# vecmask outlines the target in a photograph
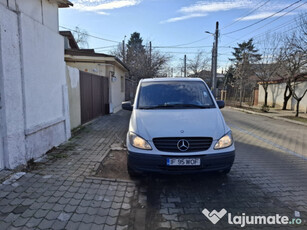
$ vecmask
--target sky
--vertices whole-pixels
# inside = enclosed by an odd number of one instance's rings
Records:
[[[214,33],[217,20],[219,24],[218,71],[225,70],[230,64],[231,53],[237,44],[253,38],[257,44],[263,41],[267,32],[276,33],[288,33],[293,31],[297,28],[296,18],[299,14],[307,12],[307,0],[215,0],[211,1],[193,0],[70,0],[75,6],[59,10],[59,20],[60,30],[73,29],[77,26],[91,35],[88,39],[89,48],[95,48],[95,52],[108,53],[115,49],[122,40],[128,40],[133,32],[139,32],[145,43],[152,42],[153,49],[172,56],[169,66],[173,68],[176,75],[180,75],[180,66],[183,62],[183,58],[186,53],[188,60],[194,58],[198,51],[202,51],[210,59],[214,36],[206,32]]]

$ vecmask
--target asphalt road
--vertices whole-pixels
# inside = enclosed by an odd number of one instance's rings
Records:
[[[147,188],[146,229],[167,229],[171,228],[190,229],[225,229],[242,228],[237,224],[228,224],[228,215],[231,214],[231,221],[236,216],[256,216],[287,216],[291,221],[294,217],[299,224],[281,225],[247,225],[245,229],[252,229],[256,228],[267,229],[277,228],[288,229],[293,227],[297,229],[307,229],[307,128],[284,121],[276,120],[262,116],[249,114],[231,109],[225,108],[223,112],[227,124],[231,127],[235,139],[236,151],[236,158],[231,172],[226,176],[215,174],[208,174],[181,176],[152,176],[143,180],[141,186]],[[200,212],[206,207],[210,212],[214,209],[218,211],[224,209],[228,212],[217,224],[213,224]]]

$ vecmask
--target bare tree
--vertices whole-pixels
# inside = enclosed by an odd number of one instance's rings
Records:
[[[299,37],[299,33],[295,32],[290,35],[286,36],[284,43],[284,48],[281,49],[279,57],[280,66],[278,74],[285,81],[286,85],[285,93],[288,89],[290,91],[293,97],[297,102],[296,115],[294,116],[298,117],[299,113],[299,104],[303,97],[305,96],[307,89],[300,95],[296,92],[297,86],[301,83],[301,79],[306,75],[305,71],[307,63],[307,55],[305,51],[299,48],[298,42],[300,42]],[[285,96],[284,107],[285,109],[289,98]]]
[[[296,36],[292,42],[294,43],[292,45],[302,52],[307,53],[307,13],[303,13],[298,16],[296,23],[298,26],[298,28],[296,32]]]
[[[279,55],[280,45],[280,40],[277,34],[273,34],[268,33],[263,40],[259,43],[260,51],[262,58],[258,62],[258,63],[253,65],[254,72],[257,77],[260,81],[265,93],[264,104],[263,106],[265,110],[268,106],[268,88],[271,80],[275,78],[277,76],[277,72],[279,68],[278,55]]]
[[[198,51],[198,52],[193,59],[188,59],[187,69],[192,72],[193,76],[195,77],[199,77],[203,78],[204,76],[202,75],[203,71],[208,70],[210,67],[209,62],[210,64],[210,58],[206,57],[203,52],[204,51]]]
[[[78,45],[83,48],[88,48],[88,34],[86,30],[82,29],[77,26],[73,31],[74,32],[72,32],[75,39]]]
[[[295,80],[291,86],[289,86],[289,87],[292,92],[293,98],[297,101],[296,108],[296,115],[294,116],[298,117],[299,115],[299,108],[300,102],[304,97],[307,92],[307,87],[300,95],[296,92],[296,88],[300,83],[301,78],[302,80],[306,79],[305,77],[306,73],[303,73],[301,74],[297,76],[296,76]]]
[[[123,61],[124,61],[123,59],[124,55],[124,51],[123,44],[121,43],[119,43],[116,48],[110,51],[110,54],[117,57],[118,58]]]

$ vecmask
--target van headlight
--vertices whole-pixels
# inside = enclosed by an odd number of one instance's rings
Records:
[[[232,145],[233,144],[233,140],[231,131],[229,132],[221,138],[220,138],[216,144],[215,143],[214,149],[220,149],[228,147]]]
[[[129,132],[129,140],[132,146],[134,146],[136,148],[148,150],[151,150],[152,149],[150,145],[146,140],[132,132]]]

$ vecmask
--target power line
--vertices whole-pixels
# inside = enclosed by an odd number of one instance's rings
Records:
[[[270,29],[270,32],[273,32],[283,28],[288,25],[290,25],[294,23],[295,21],[296,23],[296,18],[295,18],[291,20],[281,24],[277,26],[272,29]],[[259,34],[255,36],[254,37],[254,38],[259,37],[267,33],[269,31],[265,31],[265,32]]]
[[[171,49],[187,49],[202,48],[209,48],[207,47],[211,48],[213,46],[201,46],[189,47],[185,47],[169,46],[153,46],[153,48],[164,49],[164,48]],[[232,47],[226,46],[220,46],[218,47],[225,48],[230,48]]]
[[[248,13],[242,17],[241,17],[237,20],[229,24],[222,28],[223,29],[227,28],[232,25],[240,21],[254,12],[259,9],[263,6],[267,4],[270,0],[267,0],[267,1],[263,3],[263,4],[256,8],[252,10]]]
[[[176,47],[189,45],[205,40],[207,39],[211,36],[207,36],[207,37],[194,41],[187,43],[175,45],[172,45],[172,47]],[[164,46],[159,46],[162,47]]]
[[[289,24],[289,25],[293,23],[293,21],[294,23],[296,19],[295,18],[285,23],[283,23],[272,29],[270,29],[269,32],[272,32],[282,28],[284,28],[285,25]],[[226,46],[227,46],[237,41],[238,41],[247,36],[251,34],[249,33],[250,34],[246,34],[242,36],[238,39],[236,39],[232,41],[231,42],[226,44]],[[267,33],[268,31],[266,31],[262,33],[251,37],[255,38],[258,37],[259,37]],[[256,31],[261,28],[264,27],[263,25],[262,27],[260,27],[254,30]]]
[[[307,2],[306,2],[292,9],[280,16],[270,22],[269,22],[262,26],[254,30],[257,31],[262,28],[274,22],[284,16],[288,14],[298,8],[306,4]],[[279,28],[284,28],[284,26],[288,24],[289,25],[296,21],[296,18],[291,19],[293,20],[288,21],[277,26],[270,30],[269,32],[271,32],[281,29]],[[232,43],[237,41],[251,34],[247,34],[245,35],[240,37],[240,38],[233,41],[227,44],[228,45],[232,44]],[[263,33],[253,36],[253,38],[259,37],[267,33],[267,31],[263,32]]]
[[[121,43],[119,41],[111,40],[99,37],[89,34],[87,34],[87,36],[92,37],[96,39],[97,39],[110,42],[117,43]],[[80,31],[74,30],[73,29],[62,26],[58,26],[64,29],[67,29],[74,32],[79,33],[80,33]]]
[[[269,24],[270,24],[284,16],[298,8],[306,4],[307,2],[306,2],[302,4],[287,12],[280,16],[268,23],[258,28],[257,29],[257,30],[262,28],[268,25]]]
[[[100,50],[101,50],[113,48],[118,47],[118,45],[112,45],[114,46],[110,46],[96,47],[91,49]]]
[[[199,52],[181,52],[169,51],[171,52],[165,51],[161,51],[161,53],[165,53],[176,54],[199,54]],[[217,54],[220,56],[225,56],[229,54],[219,53]],[[212,53],[210,52],[202,52],[205,54],[209,55]]]
[[[156,46],[153,48],[170,48],[168,47],[173,48],[183,46],[193,44],[204,40],[208,38],[209,37],[206,37],[198,40],[183,44],[172,45],[168,46]],[[103,38],[89,34],[87,33],[88,36],[93,38],[105,41],[116,43],[121,43],[118,41],[112,40]],[[60,27],[64,29],[65,29],[78,33],[80,33],[81,32],[67,27],[62,26],[58,26]],[[112,46],[109,46],[105,47],[98,47],[93,49],[98,49],[103,48],[101,49],[107,48]],[[182,47],[185,48],[190,48],[188,47]],[[200,48],[202,48],[201,46]]]
[[[299,0],[295,2],[282,9],[277,12],[256,22],[244,27],[230,32],[223,34],[221,35],[225,35],[237,32],[248,28],[260,23],[261,22],[266,20],[283,11],[298,3],[302,1],[303,0]]]
[[[110,45],[112,46],[99,47],[91,48],[94,49],[105,49],[109,48],[118,47],[118,45]]]

